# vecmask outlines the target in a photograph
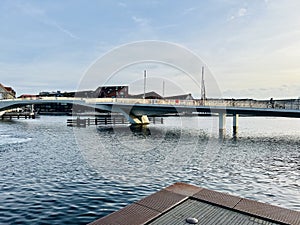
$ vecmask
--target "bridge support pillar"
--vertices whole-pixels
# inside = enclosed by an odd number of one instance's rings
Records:
[[[130,124],[135,125],[148,125],[150,123],[147,115],[138,116],[131,114],[128,113],[124,110],[120,108],[118,108],[117,111],[118,112],[122,113],[126,119],[127,119]]]
[[[141,117],[133,116],[135,115],[130,115],[131,120],[130,118],[129,122],[132,124],[141,125],[148,125],[150,123],[149,120],[148,116],[146,115],[142,115]]]
[[[226,129],[226,113],[219,113],[219,138],[222,139],[225,137]]]
[[[238,124],[239,114],[234,114],[233,117],[233,136],[235,137],[237,135],[238,131]]]

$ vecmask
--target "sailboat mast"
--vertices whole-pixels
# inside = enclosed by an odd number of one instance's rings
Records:
[[[206,92],[205,88],[204,73],[204,67],[202,67],[202,71],[201,86],[201,100],[205,101],[206,99]]]

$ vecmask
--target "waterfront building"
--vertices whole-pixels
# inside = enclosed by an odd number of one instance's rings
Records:
[[[126,98],[129,96],[128,91],[129,88],[128,85],[123,85],[121,86],[102,86],[97,88],[94,93],[94,97],[99,98]]]
[[[26,99],[35,99],[39,96],[36,95],[28,94],[23,94],[17,98]]]
[[[75,92],[62,92],[58,90],[59,91],[50,91],[52,92],[44,91],[40,92],[37,96],[38,97],[73,97],[75,96]]]
[[[163,97],[155,92],[153,91],[145,93],[145,98],[148,99],[162,99]],[[144,97],[144,94],[138,94],[136,95],[129,95],[130,98],[133,98],[140,99]]]
[[[106,86],[98,87],[95,91],[89,90],[83,91],[63,92],[59,91],[53,92],[43,91],[36,95],[37,98],[41,97],[65,97],[88,98],[128,98],[128,86],[124,85],[122,86]],[[35,111],[42,115],[71,115],[74,109],[72,104],[66,103],[48,103],[46,104],[42,104],[34,106]],[[90,109],[82,107],[76,107],[75,111],[83,113],[90,110]]]
[[[173,96],[165,97],[165,99],[169,99],[182,100],[195,100],[191,93],[187,94]]]
[[[126,85],[121,85],[119,86],[101,86],[94,90],[75,91],[71,92],[60,92],[62,91],[50,92],[44,91],[40,92],[38,96],[43,97],[65,97],[94,98],[126,98],[130,95],[128,93],[129,87]]]
[[[14,99],[16,95],[16,92],[14,91],[12,87],[7,87],[3,85],[0,82],[0,99]]]

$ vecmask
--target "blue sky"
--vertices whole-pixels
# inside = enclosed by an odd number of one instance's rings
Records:
[[[169,0],[121,1],[100,0],[96,1],[71,0],[59,1],[32,1],[2,0],[0,4],[0,82],[14,87],[18,94],[29,93],[36,93],[43,91],[65,90],[69,91],[77,88],[84,74],[94,61],[115,47],[136,41],[149,40],[155,40],[176,43],[189,49],[195,53],[206,63],[217,82],[223,97],[230,97],[267,98],[300,97],[300,0],[247,0],[173,1]],[[207,95],[213,97],[213,93],[207,84]],[[197,95],[197,88],[191,86],[189,91]],[[133,83],[137,80],[131,81],[119,79],[120,83]],[[140,65],[139,70],[145,68],[150,65]],[[147,88],[159,91],[154,86]]]

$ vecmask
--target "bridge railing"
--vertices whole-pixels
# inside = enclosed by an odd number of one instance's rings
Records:
[[[206,106],[211,107],[215,106],[224,107],[236,107],[259,108],[266,108],[287,109],[300,110],[300,99],[280,100],[271,102],[267,100],[239,99],[206,99],[205,101],[201,100],[191,100],[169,99],[144,99],[122,98],[82,98],[60,97],[26,97],[28,98],[9,99],[1,100],[1,102],[12,101],[26,101],[30,100],[59,101],[83,101],[88,104],[105,103],[111,103],[134,104],[164,105],[185,106]]]
[[[271,108],[271,107],[268,102],[269,101],[259,101],[248,99],[250,100],[242,100],[214,99],[208,99],[204,101],[202,100],[190,100],[168,99],[142,99],[122,98],[97,98],[93,99],[87,99],[86,102],[95,104],[97,103],[110,102],[114,103],[131,104],[142,104],[159,105],[163,105],[186,106],[206,106],[211,107],[209,106],[231,107],[240,107],[261,108]]]

